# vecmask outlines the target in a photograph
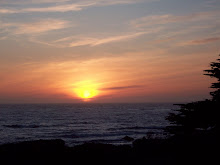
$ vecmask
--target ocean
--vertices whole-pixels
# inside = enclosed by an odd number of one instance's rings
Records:
[[[84,103],[80,104],[0,104],[0,144],[43,139],[61,139],[65,141],[66,145],[72,146],[88,142],[98,142],[118,145],[123,144],[130,144],[132,143],[122,139],[126,136],[136,139],[151,135],[155,138],[161,137],[165,137],[166,135],[163,130],[170,123],[164,119],[170,111],[176,107],[174,105],[166,103],[160,103],[124,104],[97,104]]]

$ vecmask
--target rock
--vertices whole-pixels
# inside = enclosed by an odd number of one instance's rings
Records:
[[[134,138],[127,136],[126,135],[123,139],[123,140],[131,142],[132,141],[134,141]]]

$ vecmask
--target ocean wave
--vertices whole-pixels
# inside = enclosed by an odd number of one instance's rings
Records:
[[[21,125],[17,124],[14,124],[10,125],[3,125],[4,127],[11,128],[38,128],[42,126],[39,125],[34,125],[36,124],[30,125]]]
[[[168,108],[172,109],[173,106],[156,104],[79,104],[58,104],[20,105],[11,105],[3,106],[0,105],[0,143],[4,142],[16,142],[20,140],[20,138],[28,138],[28,140],[43,139],[52,139],[57,138],[64,139],[67,144],[71,144],[79,142],[84,142],[94,140],[102,141],[108,143],[119,143],[123,142],[122,138],[126,136],[132,137],[134,139],[143,137],[149,132],[159,133],[164,131],[162,130],[168,123],[165,119]]]
[[[166,128],[162,126],[151,126],[145,127],[135,126],[133,127],[127,127],[115,128],[111,128],[107,129],[110,131],[121,130],[144,130],[151,129],[149,130],[153,129],[160,130]]]

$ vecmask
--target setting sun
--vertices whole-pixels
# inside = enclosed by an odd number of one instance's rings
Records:
[[[85,99],[89,99],[95,97],[98,93],[96,89],[81,88],[77,89],[76,88],[76,92],[79,97]]]
[[[88,100],[93,98],[98,95],[98,91],[97,88],[98,90],[97,84],[92,81],[87,81],[89,80],[85,81],[78,82],[74,90],[74,91],[77,96],[78,97],[84,100],[88,101]]]

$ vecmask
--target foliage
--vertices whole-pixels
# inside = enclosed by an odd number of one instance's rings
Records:
[[[208,130],[219,130],[219,121],[218,112],[220,109],[220,59],[218,59],[218,62],[213,62],[210,64],[211,68],[210,70],[206,70],[204,71],[208,73],[207,74],[203,74],[214,78],[217,78],[217,82],[213,83],[212,82],[211,88],[213,88],[218,89],[215,91],[210,93],[212,97],[212,99],[203,101],[199,101],[186,104],[179,104],[180,108],[181,109],[175,110],[174,111],[174,112],[169,114],[169,115],[166,119],[173,125],[171,126],[166,127],[166,131],[170,132],[172,134],[191,134],[197,132],[195,131]]]
[[[218,89],[216,91],[209,93],[211,94],[213,98],[211,99],[214,101],[218,101],[219,103],[220,99],[220,59],[218,59],[218,62],[213,62],[210,64],[211,68],[211,70],[206,70],[204,71],[208,73],[203,75],[205,75],[215,78],[217,78],[218,82],[216,83],[212,83],[211,89],[212,88]]]

